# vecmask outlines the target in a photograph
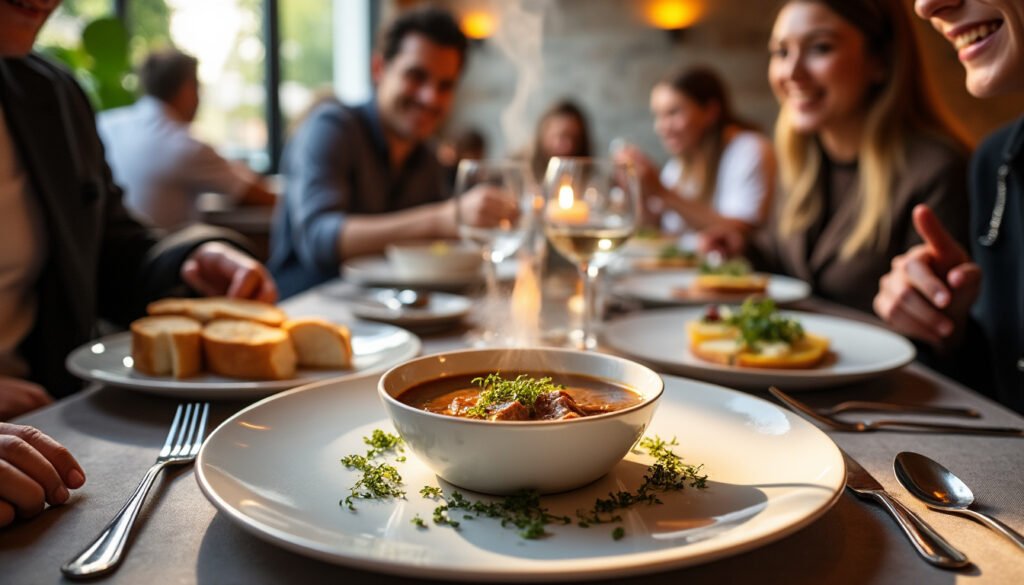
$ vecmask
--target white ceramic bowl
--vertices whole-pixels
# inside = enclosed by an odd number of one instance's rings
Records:
[[[526,489],[535,489],[542,493],[562,492],[588,484],[604,475],[623,458],[648,427],[664,387],[663,379],[651,369],[623,358],[597,353],[544,348],[540,349],[476,349],[450,352],[421,357],[392,368],[381,377],[378,386],[380,397],[396,429],[413,453],[445,481],[465,489],[492,494],[507,494]],[[622,384],[639,393],[643,398],[641,403],[618,411],[563,421],[491,421],[462,418],[428,412],[402,403],[395,398],[405,391],[422,383],[454,375],[485,374],[501,370],[504,374],[527,371],[585,375]]]
[[[386,257],[399,277],[414,280],[422,280],[441,277],[443,278],[475,275],[479,272],[482,261],[482,255],[479,248],[461,242],[436,241],[432,242],[414,242],[390,244],[385,249]]]

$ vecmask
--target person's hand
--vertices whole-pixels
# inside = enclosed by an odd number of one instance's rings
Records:
[[[519,206],[515,196],[505,189],[491,185],[480,184],[474,187],[454,200],[454,204],[459,205],[460,222],[466,225],[485,228],[491,228],[499,226],[505,221],[513,221],[519,216]]]
[[[925,242],[893,259],[891,271],[880,279],[879,290],[873,302],[874,311],[897,332],[927,342],[938,350],[949,349],[962,335],[970,307],[978,296],[982,276],[980,268],[972,262],[961,246],[951,237],[931,210],[926,205],[917,205],[913,211],[914,227]]]
[[[720,222],[708,226],[698,234],[698,251],[701,256],[706,256],[718,254],[725,258],[742,256],[746,248],[748,231],[735,222]]]
[[[34,516],[43,510],[45,504],[58,505],[67,501],[69,497],[68,489],[80,488],[85,482],[84,472],[76,460],[67,449],[45,434],[32,427],[0,422],[0,527],[8,525],[18,517],[25,518]]]
[[[196,249],[182,265],[181,276],[186,283],[202,294],[209,296],[225,295],[231,297],[251,299],[272,303],[277,300],[277,289],[272,277],[262,264],[229,245],[219,242],[208,242]]]
[[[641,185],[641,189],[644,196],[661,197],[665,190],[660,181],[658,169],[645,153],[635,146],[627,144],[618,149],[614,155],[615,162],[632,166],[634,168]]]
[[[0,376],[0,420],[7,420],[51,403],[53,399],[44,388],[32,382],[7,376]]]

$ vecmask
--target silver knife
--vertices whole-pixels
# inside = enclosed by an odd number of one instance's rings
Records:
[[[848,454],[840,449],[846,463],[846,487],[863,499],[871,499],[882,505],[893,517],[908,537],[915,548],[928,562],[943,568],[961,568],[969,565],[970,561],[964,554],[955,548],[919,517],[897,500],[889,495],[878,481]]]

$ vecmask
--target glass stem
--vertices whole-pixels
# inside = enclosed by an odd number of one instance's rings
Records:
[[[596,295],[598,268],[587,262],[583,262],[579,266],[583,291],[583,309],[581,326],[582,332],[581,349],[590,349],[597,346],[593,331],[594,320],[596,312]]]

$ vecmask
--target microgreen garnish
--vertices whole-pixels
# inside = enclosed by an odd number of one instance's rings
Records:
[[[363,437],[363,442],[371,447],[366,454],[366,459],[372,459],[390,452],[399,453],[404,451],[404,441],[400,436],[387,433],[379,429],[375,429],[372,433],[370,437]],[[398,460],[404,462],[404,456]]]
[[[723,321],[727,324],[737,327],[740,331],[740,338],[746,348],[756,351],[758,342],[779,342],[792,343],[803,338],[804,332],[800,323],[793,319],[784,317],[777,312],[773,299],[764,299],[759,301],[752,299],[746,299],[738,312],[733,311],[728,317],[723,316]]]
[[[425,529],[427,528],[425,521],[417,514],[412,518],[411,523],[418,527],[418,528]]]
[[[553,384],[550,377],[532,378],[524,374],[519,375],[513,380],[504,379],[499,373],[493,373],[483,377],[474,378],[471,382],[479,386],[481,390],[476,405],[468,410],[467,414],[471,417],[484,418],[488,417],[488,407],[517,401],[528,409],[532,416],[537,398],[544,393],[564,389],[564,386]]]
[[[452,511],[458,510],[464,512],[462,519],[472,519],[478,516],[499,519],[502,527],[512,526],[518,529],[520,536],[525,539],[537,539],[548,535],[544,527],[551,523],[568,524],[571,520],[567,517],[550,514],[547,509],[541,506],[540,497],[537,491],[524,491],[513,494],[494,502],[473,501],[468,499],[459,491],[453,491],[450,495],[441,497],[445,502],[434,510],[434,521],[438,524],[447,524],[457,528],[458,522],[451,519],[450,515]]]
[[[694,252],[682,249],[674,244],[669,244],[659,249],[658,258],[662,260],[670,260],[679,258],[686,259],[692,259],[696,256]]]
[[[425,486],[420,490],[420,494],[425,498],[430,499],[435,499],[443,498],[443,493],[440,487],[434,486]]]

